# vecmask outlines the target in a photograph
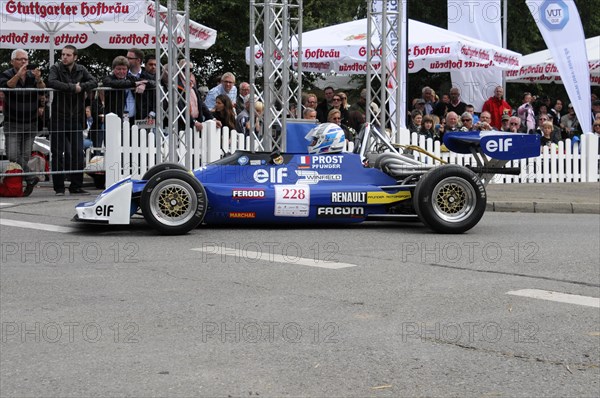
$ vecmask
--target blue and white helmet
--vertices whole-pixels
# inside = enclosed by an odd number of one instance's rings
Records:
[[[308,153],[312,154],[331,153],[340,152],[344,149],[346,140],[344,130],[339,125],[332,123],[323,123],[311,130],[304,138],[312,142],[308,147]]]

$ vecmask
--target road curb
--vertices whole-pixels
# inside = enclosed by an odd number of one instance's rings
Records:
[[[498,212],[511,212],[534,213],[576,214],[600,214],[600,204],[596,203],[581,203],[559,202],[550,203],[546,202],[518,202],[496,201],[487,203],[487,211]]]
[[[598,203],[573,203],[573,213],[584,214],[600,214],[600,204]]]

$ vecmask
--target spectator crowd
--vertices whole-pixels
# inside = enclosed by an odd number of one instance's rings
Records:
[[[542,145],[551,145],[567,139],[577,140],[583,132],[572,103],[565,108],[562,99],[553,99],[547,96],[537,97],[528,92],[521,93],[521,104],[513,106],[505,100],[503,87],[497,86],[494,91],[494,95],[484,102],[481,112],[476,113],[473,105],[467,104],[461,100],[459,89],[454,87],[439,99],[434,90],[429,87],[423,87],[421,97],[415,98],[411,101],[412,109],[408,115],[407,126],[410,131],[424,135],[428,138],[441,140],[446,131],[498,131],[518,133],[536,134],[540,135]],[[592,94],[591,103],[593,132],[598,134],[600,121],[600,101],[596,95]]]
[[[73,45],[67,45],[61,51],[60,61],[50,67],[47,79],[43,78],[39,67],[29,64],[28,52],[20,48],[11,53],[11,67],[0,74],[0,103],[3,111],[7,158],[18,164],[27,173],[34,137],[46,129],[50,134],[52,171],[70,171],[70,174],[53,174],[53,185],[56,195],[65,195],[65,178],[70,180],[69,190],[71,194],[88,194],[83,188],[84,151],[85,147],[103,147],[105,134],[104,114],[113,113],[136,124],[152,128],[156,120],[156,81],[157,61],[153,55],[146,55],[139,49],[133,48],[112,60],[112,72],[100,79],[91,75],[86,68],[78,63],[78,51]],[[572,104],[565,105],[560,98],[537,97],[528,92],[521,93],[521,104],[509,104],[504,97],[504,89],[499,85],[480,110],[462,100],[460,90],[454,86],[446,93],[437,94],[431,87],[423,87],[419,96],[410,101],[406,123],[409,131],[440,141],[447,131],[498,131],[541,135],[542,145],[552,145],[568,138],[575,139],[583,132]],[[166,65],[159,81],[165,87],[177,85],[177,108],[181,111],[188,105],[192,124],[198,133],[202,134],[203,122],[214,119],[218,127],[226,127],[248,136],[253,132],[260,139],[264,133],[262,118],[264,107],[260,101],[250,102],[250,85],[243,81],[237,87],[234,73],[223,73],[218,84],[211,88],[199,87],[193,73],[187,82],[184,74],[177,74],[175,82],[169,82]],[[376,116],[381,110],[376,102],[367,103],[367,90],[363,89],[354,104],[350,105],[347,93],[328,87],[324,88],[322,100],[313,92],[303,93],[300,108],[295,104],[289,104],[288,116],[338,124],[344,130],[347,139],[353,140],[366,120],[367,108]],[[592,94],[592,118],[593,132],[600,135],[600,99]],[[38,177],[28,175],[25,179],[27,196],[39,181]],[[46,87],[54,90],[51,111],[48,105]],[[255,116],[253,123],[249,120],[252,104]],[[181,60],[178,65],[183,71],[187,61]]]

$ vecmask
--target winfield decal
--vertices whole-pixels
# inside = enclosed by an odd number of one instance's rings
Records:
[[[367,192],[367,204],[386,204],[393,203],[405,200],[411,198],[411,194],[410,191],[402,191],[397,193],[375,192]]]
[[[256,218],[256,213],[254,212],[230,212],[229,214],[229,218],[238,219],[251,219]]]
[[[328,207],[317,207],[317,217],[341,218],[356,217],[363,217],[365,213],[363,207],[343,206],[330,206]]]
[[[366,204],[366,192],[331,192],[331,203],[355,203]]]
[[[265,197],[265,190],[259,189],[234,189],[236,190],[232,190],[232,198],[235,199],[260,199]]]
[[[295,173],[300,177],[297,181],[298,184],[316,184],[320,181],[342,181],[342,174],[319,174],[319,172],[311,170],[296,170]]]

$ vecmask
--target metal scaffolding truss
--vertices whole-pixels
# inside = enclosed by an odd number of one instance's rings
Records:
[[[382,126],[390,129],[397,134],[394,139],[399,142],[399,128],[404,126],[404,112],[406,100],[404,82],[406,74],[406,31],[402,24],[405,2],[394,0],[375,0],[368,6],[367,19],[367,44],[368,48],[367,59],[367,105],[374,101],[379,105],[379,115],[368,105],[366,109],[367,122],[373,121]],[[372,40],[374,34],[379,38],[380,45],[375,45]],[[380,64],[372,62],[375,56],[381,59]]]
[[[189,102],[190,90],[177,90],[182,83],[179,76],[185,76],[185,82],[190,82],[190,70],[188,61],[180,67],[179,59],[189,60],[190,55],[188,39],[178,46],[177,39],[177,31],[184,31],[184,37],[189,37],[189,0],[184,0],[184,11],[177,10],[177,0],[168,0],[166,13],[156,12],[156,38],[166,37],[168,40],[157,40],[156,47],[157,67],[156,78],[156,104],[169,104],[165,109],[161,106],[156,106],[156,129],[157,151],[161,161],[179,163],[191,169],[191,153],[188,149],[191,145],[191,130]],[[155,10],[160,10],[160,0],[155,0]],[[185,129],[180,131],[181,125],[185,125]],[[161,85],[161,76],[165,83]],[[160,63],[166,61],[165,67]]]
[[[257,62],[253,56],[250,57],[250,80],[251,90],[250,99],[251,103],[250,112],[251,136],[253,150],[284,150],[286,127],[290,102],[296,102],[299,117],[301,109],[302,60],[301,55],[302,13],[302,0],[266,0],[262,2],[250,0],[250,49],[263,48],[258,52],[262,57],[262,62]],[[255,127],[255,112],[254,103],[258,100],[264,102],[264,110],[262,124],[262,131],[256,132]],[[293,37],[297,37],[299,49],[298,66],[295,72],[292,68],[291,47]]]

